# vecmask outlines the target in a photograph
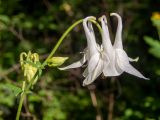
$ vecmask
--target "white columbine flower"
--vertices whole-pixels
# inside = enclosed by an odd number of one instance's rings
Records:
[[[96,42],[96,41],[93,29],[92,24],[89,20],[90,19],[96,19],[93,17],[88,17],[83,20],[83,25],[87,40],[87,48],[85,49],[83,58],[79,61],[72,64],[66,67],[62,68],[59,69],[62,70],[73,68],[79,67],[83,65],[87,60],[88,64],[88,65],[83,74],[83,76],[85,77],[85,81],[84,79],[83,84],[84,86],[89,84],[93,82],[103,71],[103,67],[105,63],[107,67],[107,60],[103,59],[102,48],[100,48],[100,47]]]
[[[123,49],[122,40],[122,22],[121,18],[118,14],[114,13],[112,13],[111,16],[116,16],[118,19],[118,25],[115,40],[114,45],[112,45],[109,35],[109,34],[106,17],[104,16],[103,16],[100,18],[102,27],[102,43],[101,48],[96,42],[94,31],[92,25],[92,23],[88,20],[90,19],[94,19],[95,21],[95,17],[88,17],[83,20],[83,25],[87,40],[87,48],[83,51],[84,54],[82,59],[68,66],[62,68],[58,68],[61,70],[65,70],[67,69],[80,67],[86,62],[88,62],[88,65],[83,74],[83,75],[85,78],[84,82],[83,80],[83,86],[87,85],[91,83],[102,73],[105,75],[103,76],[118,76],[124,72],[131,74],[144,79],[149,79],[145,77],[130,64],[129,61],[137,61],[137,59],[133,59],[128,57],[126,53]]]
[[[87,43],[88,45],[86,49],[85,48],[83,52],[80,52],[84,54],[83,55],[82,59],[68,66],[61,68],[58,69],[63,70],[74,68],[81,67],[87,60],[88,62],[92,55],[93,56],[97,51],[96,47],[97,48],[98,47],[96,43],[95,44],[95,38],[92,26],[93,25],[89,22],[87,21],[90,19],[96,19],[95,17],[89,16],[91,17],[87,17],[83,20],[83,24],[85,32],[87,39]],[[90,30],[89,28],[90,26]],[[94,40],[92,40],[93,38]]]
[[[145,77],[128,62],[130,61],[134,61],[134,59],[129,58],[126,53],[123,49],[122,38],[122,21],[120,16],[116,13],[112,13],[111,16],[116,16],[118,19],[118,25],[116,34],[115,39],[114,45],[112,47],[112,45],[109,34],[107,23],[106,17],[104,16],[103,16],[100,18],[102,26],[102,44],[104,51],[104,56],[108,58],[105,59],[108,59],[109,63],[109,65],[108,66],[104,66],[103,72],[104,74],[104,76],[117,76],[123,73],[124,72],[126,72],[133,75],[144,79],[149,79]]]

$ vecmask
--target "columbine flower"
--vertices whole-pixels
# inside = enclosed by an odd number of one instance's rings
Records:
[[[92,25],[89,21],[88,23],[88,19],[95,19],[97,18],[90,16],[92,17],[88,17],[83,20],[83,24],[86,36],[87,36],[87,43],[88,45],[86,49],[85,48],[83,52],[80,52],[84,54],[83,55],[82,59],[68,66],[61,68],[58,69],[63,70],[74,68],[81,67],[87,60],[88,62],[91,57],[96,51],[97,44],[96,46],[95,42],[96,41],[91,39],[95,39],[95,37],[93,31]],[[87,25],[87,21],[89,26],[90,26],[90,31]]]
[[[87,40],[87,48],[83,51],[84,54],[82,59],[66,67],[60,68],[58,69],[62,70],[66,70],[67,69],[81,67],[86,61],[88,62],[88,66],[87,67],[83,73],[83,75],[85,78],[84,82],[83,80],[83,85],[87,85],[91,83],[102,73],[105,75],[103,76],[117,76],[123,73],[124,71],[128,73],[144,79],[149,79],[145,77],[130,64],[129,61],[134,62],[132,61],[136,61],[139,59],[133,59],[128,57],[126,53],[123,49],[122,40],[122,22],[121,18],[118,14],[114,13],[112,13],[111,16],[116,16],[118,19],[118,25],[115,40],[114,45],[112,45],[109,35],[109,34],[106,17],[104,16],[103,16],[100,18],[102,26],[102,44],[100,47],[96,42],[96,41],[92,24],[89,20],[90,19],[96,19],[93,17],[88,17],[83,20],[83,25]]]
[[[128,57],[126,53],[123,49],[122,40],[122,21],[120,16],[116,13],[112,13],[111,16],[116,16],[118,19],[118,25],[116,34],[115,39],[114,45],[112,46],[111,40],[110,40],[108,28],[107,23],[106,17],[104,16],[103,16],[100,18],[102,26],[102,44],[104,51],[104,55],[108,58],[105,58],[109,60],[109,64],[108,66],[104,66],[104,71],[103,69],[104,76],[117,76],[123,73],[124,72],[126,72],[133,75],[144,79],[149,79],[145,77],[130,64],[129,61],[134,61],[134,60]]]
[[[104,61],[102,53],[102,49],[96,42],[96,41],[92,25],[93,24],[89,21],[87,20],[92,19],[96,19],[93,17],[88,17],[83,20],[83,25],[87,40],[87,44],[88,44],[87,48],[84,50],[84,54],[82,59],[81,60],[70,65],[66,67],[62,68],[59,69],[63,70],[73,68],[79,67],[83,65],[86,61],[88,62],[88,66],[85,70],[83,74],[84,77],[86,77],[84,81],[83,80],[83,85],[87,85],[91,83],[101,74],[103,70],[103,66],[105,62]]]

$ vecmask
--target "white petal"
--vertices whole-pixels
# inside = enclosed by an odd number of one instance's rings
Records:
[[[138,77],[141,78],[148,80],[149,79],[145,77],[137,70],[129,63],[129,59],[127,55],[124,50],[118,49],[116,51],[117,59],[117,63],[122,70],[128,73]]]
[[[64,70],[74,68],[81,67],[86,61],[86,54],[84,54],[83,58],[80,60],[70,65],[65,67],[59,68],[57,69]]]
[[[132,75],[136,76],[140,78],[142,78],[146,80],[148,80],[150,79],[143,76],[143,75],[130,64],[125,64],[124,69],[124,71]]]
[[[92,18],[93,20],[93,17],[88,17],[83,20],[83,25],[87,40],[87,42],[89,53],[90,56],[94,55],[98,50],[97,49],[97,44],[95,38],[93,27],[92,28],[92,23],[89,21],[87,20]]]
[[[116,33],[114,45],[113,44],[114,48],[116,48],[123,49],[122,38],[122,20],[119,14],[115,13],[111,13],[111,16],[113,16],[117,17],[118,21],[118,24]]]
[[[92,64],[94,61],[99,61],[99,59],[98,60],[95,60],[95,58],[99,58],[99,55],[95,55],[94,57],[92,57],[92,59],[90,61],[88,66],[92,66],[92,67],[87,67],[87,68],[86,67],[84,71],[83,74],[82,74],[84,77],[87,77],[87,75],[89,74],[89,70],[88,69],[90,69],[90,74],[93,71],[96,64]],[[106,65],[109,64],[109,63],[106,64]],[[97,62],[94,62],[97,63]],[[104,62],[104,61],[103,61]],[[108,62],[108,61],[107,61]],[[94,66],[93,65],[94,65]]]
[[[110,38],[109,32],[107,24],[107,20],[105,16],[103,16],[99,19],[101,20],[102,30],[103,30],[102,33],[102,42],[103,48],[105,51],[106,52],[110,53],[108,52],[113,51],[112,48],[113,50],[112,44]]]
[[[91,57],[89,61],[88,62],[88,72],[89,74],[93,72],[93,71],[96,67],[97,66],[100,59],[100,55],[101,54],[97,53],[92,56]]]
[[[103,67],[103,63],[102,59],[99,59],[98,63],[93,72],[88,74],[88,75],[84,81],[83,82],[83,86],[91,84],[94,80],[96,80],[97,77],[102,73]]]
[[[120,75],[123,71],[119,69],[117,69],[115,61],[115,54],[116,53],[112,54],[112,58],[109,59],[107,56],[107,55],[104,54],[104,58],[103,56],[104,62],[104,67],[103,72],[104,76],[116,76]]]

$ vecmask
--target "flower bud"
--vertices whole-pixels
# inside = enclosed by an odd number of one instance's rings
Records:
[[[63,64],[68,58],[69,57],[54,57],[50,58],[47,62],[48,66],[53,67],[57,67]]]
[[[20,61],[21,67],[23,71],[23,73],[26,78],[27,82],[30,82],[32,78],[33,78],[36,73],[38,69],[38,67],[35,67],[37,62],[39,62],[39,55],[37,53],[33,53],[33,55],[29,50],[28,54],[24,52],[23,51],[20,55]],[[34,85],[35,83],[36,82],[38,78],[36,77],[33,83]]]

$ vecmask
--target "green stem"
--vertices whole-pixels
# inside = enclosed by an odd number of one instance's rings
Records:
[[[26,92],[23,92],[21,96],[18,108],[16,118],[16,120],[19,120],[20,115],[22,107],[23,102],[26,94]]]
[[[70,26],[64,33],[58,41],[54,48],[52,50],[50,54],[47,58],[42,65],[42,66],[46,66],[45,65],[50,58],[51,58],[58,48],[64,39],[73,28],[79,24],[83,22],[83,19],[81,19],[79,20]]]
[[[90,21],[96,25],[100,33],[102,33],[102,29],[100,25],[99,26],[99,22],[98,24],[95,20],[90,19],[89,21]]]
[[[24,88],[24,90],[21,95],[19,104],[16,116],[16,120],[19,120],[20,114],[22,107],[23,102],[27,92],[30,88],[32,85],[32,84],[37,76],[38,76],[38,70],[36,73],[27,86],[27,87]]]
[[[50,58],[51,58],[58,48],[64,39],[73,28],[79,24],[83,22],[83,19],[81,19],[79,20],[70,26],[64,33],[58,41],[54,48],[52,50],[50,54],[47,58],[42,65],[42,66],[46,66],[45,65]],[[88,20],[95,24],[98,28],[101,33],[102,31],[101,26],[94,20],[90,19]]]
[[[50,54],[42,64],[42,67],[44,67],[49,59],[53,56],[56,51],[64,39],[73,28],[79,24],[83,22],[83,19],[81,19],[77,21],[73,24],[66,30],[58,41],[54,48],[52,50]],[[17,113],[16,118],[16,120],[19,120],[20,114],[22,107],[23,102],[27,92],[29,90],[33,83],[36,77],[38,77],[38,70],[36,73],[29,83],[25,88],[21,96],[19,104]],[[101,33],[102,30],[99,24],[94,20],[88,20],[94,23],[98,28],[100,31]]]

